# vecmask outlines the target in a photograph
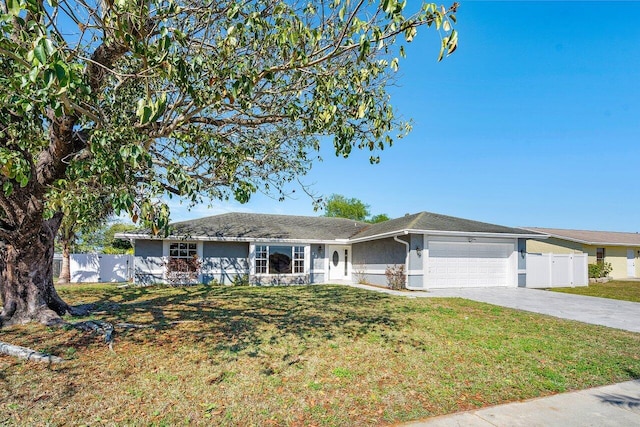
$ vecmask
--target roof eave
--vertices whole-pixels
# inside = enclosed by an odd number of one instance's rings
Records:
[[[276,238],[232,237],[204,236],[182,235],[171,235],[164,237],[153,236],[148,234],[119,233],[114,236],[120,239],[147,240],[167,240],[180,241],[184,240],[195,241],[233,242],[245,242],[249,243],[262,242],[287,243],[322,244],[340,244],[349,243],[348,239],[298,239]]]
[[[617,242],[597,241],[589,241],[562,235],[540,231],[537,232],[544,233],[550,237],[556,238],[582,244],[593,246],[612,246],[635,247],[640,247],[640,242],[636,243],[621,243]]]
[[[448,236],[455,237],[468,237],[466,236],[496,238],[496,237],[509,238],[542,239],[547,239],[549,236],[542,234],[529,234],[507,233],[474,232],[454,231],[431,230],[415,229],[400,229],[395,231],[383,233],[375,235],[358,238],[353,238],[348,241],[351,243],[357,243],[405,234],[419,234]]]

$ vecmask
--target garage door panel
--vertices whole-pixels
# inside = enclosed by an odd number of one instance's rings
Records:
[[[501,244],[445,242],[432,242],[429,245],[428,274],[427,281],[429,287],[472,287],[509,286],[509,258],[514,249],[512,244]]]

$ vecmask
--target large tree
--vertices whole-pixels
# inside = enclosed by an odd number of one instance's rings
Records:
[[[456,49],[457,35],[452,26],[456,4],[447,9],[430,3],[405,11],[406,1],[388,0],[280,0],[197,0],[191,1],[169,0],[3,0],[0,9],[0,288],[3,304],[0,322],[7,324],[34,320],[52,324],[72,309],[60,299],[53,287],[51,265],[54,239],[62,217],[51,203],[51,195],[66,189],[71,179],[79,189],[84,180],[110,185],[126,184],[111,200],[116,211],[125,210],[161,231],[168,225],[168,208],[158,199],[164,194],[185,196],[196,202],[199,197],[248,199],[255,190],[277,191],[287,182],[306,172],[317,153],[320,135],[332,135],[336,155],[348,156],[354,146],[374,151],[390,145],[408,126],[395,118],[386,88],[405,50],[396,41],[410,41],[422,24],[437,28],[441,42],[440,58]]]

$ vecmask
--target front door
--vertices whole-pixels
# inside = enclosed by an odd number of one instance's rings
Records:
[[[631,249],[627,249],[627,276],[630,277],[634,277],[636,276],[635,271],[635,250]]]
[[[350,246],[328,246],[329,279],[330,281],[335,280],[344,281],[350,279]]]

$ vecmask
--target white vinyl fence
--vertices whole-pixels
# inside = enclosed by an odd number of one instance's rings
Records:
[[[84,254],[71,254],[70,259],[70,264],[71,282],[75,283],[86,282],[125,282],[131,280],[133,273],[133,255],[127,255]]]
[[[574,254],[528,253],[526,256],[526,287],[535,288],[567,287],[584,286],[588,286],[588,255],[585,253]]]

